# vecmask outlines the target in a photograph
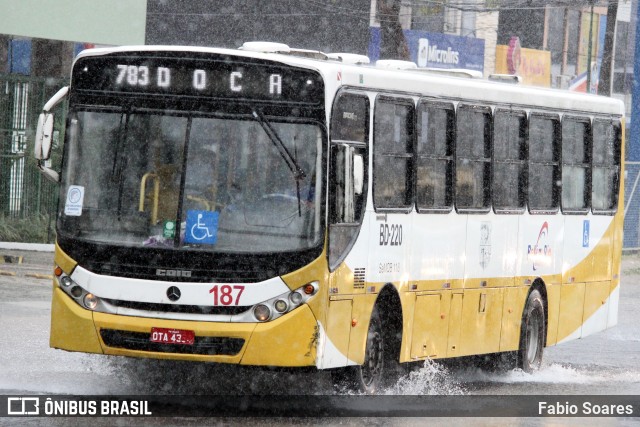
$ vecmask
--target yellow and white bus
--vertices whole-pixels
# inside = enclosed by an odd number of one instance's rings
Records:
[[[543,348],[609,328],[617,323],[623,219],[622,194],[623,104],[613,99],[426,72],[390,60],[371,65],[361,56],[295,50],[281,44],[249,43],[239,50],[164,46],[125,47],[85,50],[74,62],[70,84],[45,105],[36,137],[35,156],[46,175],[61,182],[50,342],[54,348],[91,353],[249,365],[330,369],[336,382],[366,392],[376,392],[403,362],[484,354],[530,372],[541,364]],[[69,98],[61,171],[52,171],[45,163],[51,152],[52,109],[62,98]]]

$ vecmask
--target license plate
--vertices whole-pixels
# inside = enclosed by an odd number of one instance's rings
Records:
[[[153,327],[151,331],[150,338],[151,342],[167,344],[171,344],[194,345],[195,334],[194,331]]]

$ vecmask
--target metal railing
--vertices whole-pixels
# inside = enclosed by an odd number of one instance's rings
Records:
[[[48,216],[53,219],[57,208],[58,198],[58,186],[46,180],[39,171],[33,157],[33,141],[38,118],[44,104],[59,88],[67,83],[62,79],[40,78],[9,74],[0,74],[0,217],[6,219],[26,219],[38,216]],[[54,139],[54,147],[51,161],[53,169],[59,169],[65,117],[63,113],[66,109],[57,109]]]

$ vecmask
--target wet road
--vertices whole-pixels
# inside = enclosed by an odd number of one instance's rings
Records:
[[[335,393],[325,372],[271,371],[224,366],[153,360],[143,360],[73,353],[52,349],[48,346],[51,282],[46,276],[51,273],[52,253],[21,252],[13,250],[11,254],[24,256],[24,264],[0,264],[0,385],[0,394],[98,394],[102,395],[199,394],[312,394],[323,395]],[[617,327],[586,338],[545,349],[544,367],[534,374],[512,371],[504,373],[489,372],[478,368],[428,363],[398,381],[386,394],[468,394],[527,395],[568,394],[576,395],[597,394],[617,394],[640,395],[640,334],[637,328],[640,320],[640,256],[624,256],[619,319]]]

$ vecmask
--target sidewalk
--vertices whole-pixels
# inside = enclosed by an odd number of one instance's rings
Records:
[[[0,275],[5,276],[10,276],[25,277],[51,280],[53,271],[54,245],[18,243],[10,242],[0,242]]]

